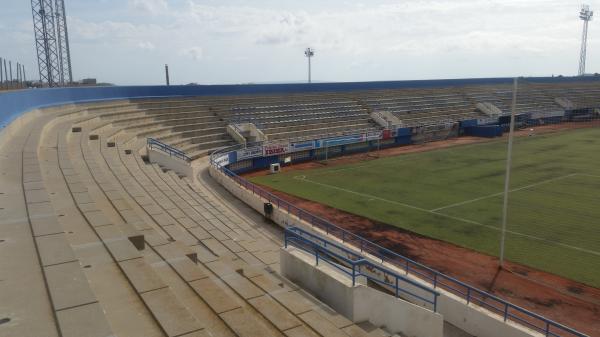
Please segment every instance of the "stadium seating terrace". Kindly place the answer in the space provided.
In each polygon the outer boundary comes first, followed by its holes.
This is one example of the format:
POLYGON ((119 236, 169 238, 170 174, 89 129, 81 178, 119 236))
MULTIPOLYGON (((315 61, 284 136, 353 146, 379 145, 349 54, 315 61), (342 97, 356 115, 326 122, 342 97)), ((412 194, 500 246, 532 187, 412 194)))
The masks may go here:
MULTIPOLYGON (((285 86, 237 86, 149 88, 90 88, 28 91, 0 94, 0 114, 7 125, 0 135, 0 303, 0 312, 8 321, 0 326, 1 336, 384 336, 383 330, 353 323, 278 274, 282 234, 258 218, 238 212, 233 199, 216 192, 219 188, 205 172, 195 177, 183 177, 144 160, 146 137, 155 138, 187 153, 196 160, 202 173, 208 165, 207 153, 236 143, 227 133, 227 125, 243 121, 256 124, 271 141, 299 137, 310 138, 350 130, 381 130, 369 115, 374 111, 389 111, 409 126, 430 125, 486 117, 476 103, 492 103, 506 114, 510 111, 511 89, 510 79, 448 82, 443 81, 369 84, 325 84, 285 86)), ((545 112, 562 109, 555 98, 565 98, 578 108, 600 105, 600 82, 551 79, 530 80, 520 93, 519 112, 545 112)))

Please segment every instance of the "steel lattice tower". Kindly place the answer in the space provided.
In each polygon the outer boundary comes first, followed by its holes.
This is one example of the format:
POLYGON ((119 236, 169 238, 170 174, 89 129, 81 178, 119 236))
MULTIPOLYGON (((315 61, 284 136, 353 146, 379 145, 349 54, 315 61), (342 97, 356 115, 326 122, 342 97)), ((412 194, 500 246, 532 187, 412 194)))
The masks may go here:
POLYGON ((43 84, 45 82, 50 87, 67 84, 72 82, 72 73, 65 11, 64 0, 31 0, 32 11, 40 80, 43 84))
POLYGON ((584 76, 585 74, 586 59, 587 47, 588 23, 592 20, 593 13, 594 12, 590 10, 588 5, 583 5, 579 15, 580 19, 584 21, 583 31, 582 36, 580 59, 578 74, 580 76, 584 76))
POLYGON ((64 0, 55 0, 56 21, 55 19, 56 27, 56 34, 58 51, 59 65, 59 71, 60 75, 59 82, 63 85, 72 83, 72 73, 70 53, 68 34, 66 15, 64 0))

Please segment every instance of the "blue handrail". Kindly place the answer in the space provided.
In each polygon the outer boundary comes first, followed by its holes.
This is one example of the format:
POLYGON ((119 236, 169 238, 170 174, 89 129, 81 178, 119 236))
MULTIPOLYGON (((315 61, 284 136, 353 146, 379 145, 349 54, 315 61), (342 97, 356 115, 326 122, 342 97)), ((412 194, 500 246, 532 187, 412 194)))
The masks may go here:
POLYGON ((326 220, 308 212, 247 181, 230 170, 214 161, 214 155, 230 152, 233 148, 225 148, 215 151, 210 158, 211 165, 216 168, 244 188, 290 214, 296 216, 300 219, 323 231, 328 235, 332 235, 340 239, 345 243, 353 245, 363 253, 371 254, 382 261, 391 263, 420 278, 432 283, 434 288, 440 288, 464 299, 468 304, 472 303, 502 316, 505 322, 509 320, 548 336, 557 337, 590 337, 585 334, 523 308, 483 291, 392 251, 344 229, 326 220))
POLYGON ((170 156, 174 157, 190 162, 193 160, 182 151, 175 148, 169 145, 152 138, 147 138, 147 145, 150 149, 154 149, 155 148, 162 151, 166 153, 170 156))
POLYGON ((356 278, 362 276, 376 283, 394 288, 395 297, 400 297, 400 292, 432 305, 435 313, 437 310, 437 299, 440 294, 436 291, 395 272, 367 260, 362 256, 347 248, 324 239, 318 236, 297 227, 289 227, 284 230, 286 248, 291 244, 298 248, 315 255, 317 266, 320 259, 329 263, 351 277, 353 287, 356 283, 356 278), (400 286, 400 282, 406 283, 410 285, 418 288, 431 295, 432 299, 427 298, 415 293, 400 286), (373 276, 369 273, 363 273, 363 267, 373 273, 378 272, 391 278, 395 281, 383 281, 373 276), (345 256, 335 253, 330 247, 343 252, 345 256), (330 260, 328 257, 334 257, 330 260))

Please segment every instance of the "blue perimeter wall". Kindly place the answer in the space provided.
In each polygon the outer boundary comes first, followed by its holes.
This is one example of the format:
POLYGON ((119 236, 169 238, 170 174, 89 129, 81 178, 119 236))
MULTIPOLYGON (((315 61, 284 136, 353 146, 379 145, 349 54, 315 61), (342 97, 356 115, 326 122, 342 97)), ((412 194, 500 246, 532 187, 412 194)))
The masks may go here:
MULTIPOLYGON (((483 78, 479 79, 454 79, 432 80, 402 81, 360 82, 324 83, 300 84, 257 84, 223 85, 167 86, 126 86, 32 89, 0 93, 0 130, 23 113, 33 109, 71 103, 81 103, 93 101, 138 98, 179 96, 206 96, 301 93, 337 92, 365 90, 413 88, 449 87, 451 86, 509 84, 513 82, 513 78, 483 78)), ((524 81, 532 83, 554 83, 599 81, 600 77, 586 77, 582 78, 570 77, 537 77, 533 78, 524 78, 524 81)))

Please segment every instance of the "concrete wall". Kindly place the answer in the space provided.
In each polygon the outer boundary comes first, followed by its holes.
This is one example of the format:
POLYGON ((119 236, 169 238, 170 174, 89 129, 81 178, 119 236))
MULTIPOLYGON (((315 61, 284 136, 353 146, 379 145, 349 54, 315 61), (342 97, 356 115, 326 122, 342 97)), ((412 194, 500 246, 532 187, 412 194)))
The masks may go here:
POLYGON ((351 278, 323 261, 317 266, 313 257, 294 248, 281 249, 280 260, 281 274, 310 292, 315 296, 341 314, 356 323, 368 321, 378 327, 383 327, 392 334, 400 333, 408 337, 443 337, 443 319, 441 315, 408 302, 361 284, 352 285, 351 278))
POLYGON ((170 156, 162 151, 158 151, 153 149, 147 148, 148 155, 150 163, 155 163, 163 167, 173 171, 180 175, 184 175, 188 177, 192 177, 193 170, 189 163, 183 160, 170 156))
POLYGON ((245 138, 242 134, 238 132, 234 126, 230 125, 228 125, 227 128, 227 133, 239 144, 244 144, 246 143, 246 139, 245 138))
MULTIPOLYGON (((437 312, 443 316, 444 320, 454 325, 468 333, 475 336, 496 337, 516 337, 541 336, 543 335, 511 322, 505 323, 502 317, 472 304, 467 304, 465 300, 443 290, 437 289, 440 293, 437 312)), ((211 166, 210 171, 211 176, 238 198, 263 215, 263 206, 266 201, 242 187, 218 170, 211 166)), ((293 226, 311 230, 312 226, 292 215, 287 214, 287 210, 280 209, 275 202, 271 219, 282 227, 293 226)), ((405 285, 404 288, 421 296, 430 296, 422 290, 410 285, 405 285)), ((400 274, 404 274, 404 270, 389 264, 384 266, 400 274)), ((362 254, 374 264, 382 262, 372 256, 362 254)), ((411 277, 414 281, 431 286, 420 279, 411 277)), ((370 274, 369 275, 383 280, 384 275, 370 274)), ((318 234, 326 235, 322 231, 313 230, 318 234)), ((332 241, 340 241, 335 238, 327 237, 332 241)), ((411 302, 419 304, 418 301, 411 300, 411 302)), ((353 249, 350 245, 346 248, 353 249)))
MULTIPOLYGON (((294 248, 280 249, 280 274, 309 292, 314 296, 347 318, 353 320, 354 315, 353 310, 354 303, 353 294, 354 290, 352 286, 350 278, 337 271, 332 270, 333 268, 324 261, 321 261, 319 265, 315 265, 315 258, 294 248)), ((361 321, 365 321, 364 317, 361 321)))

